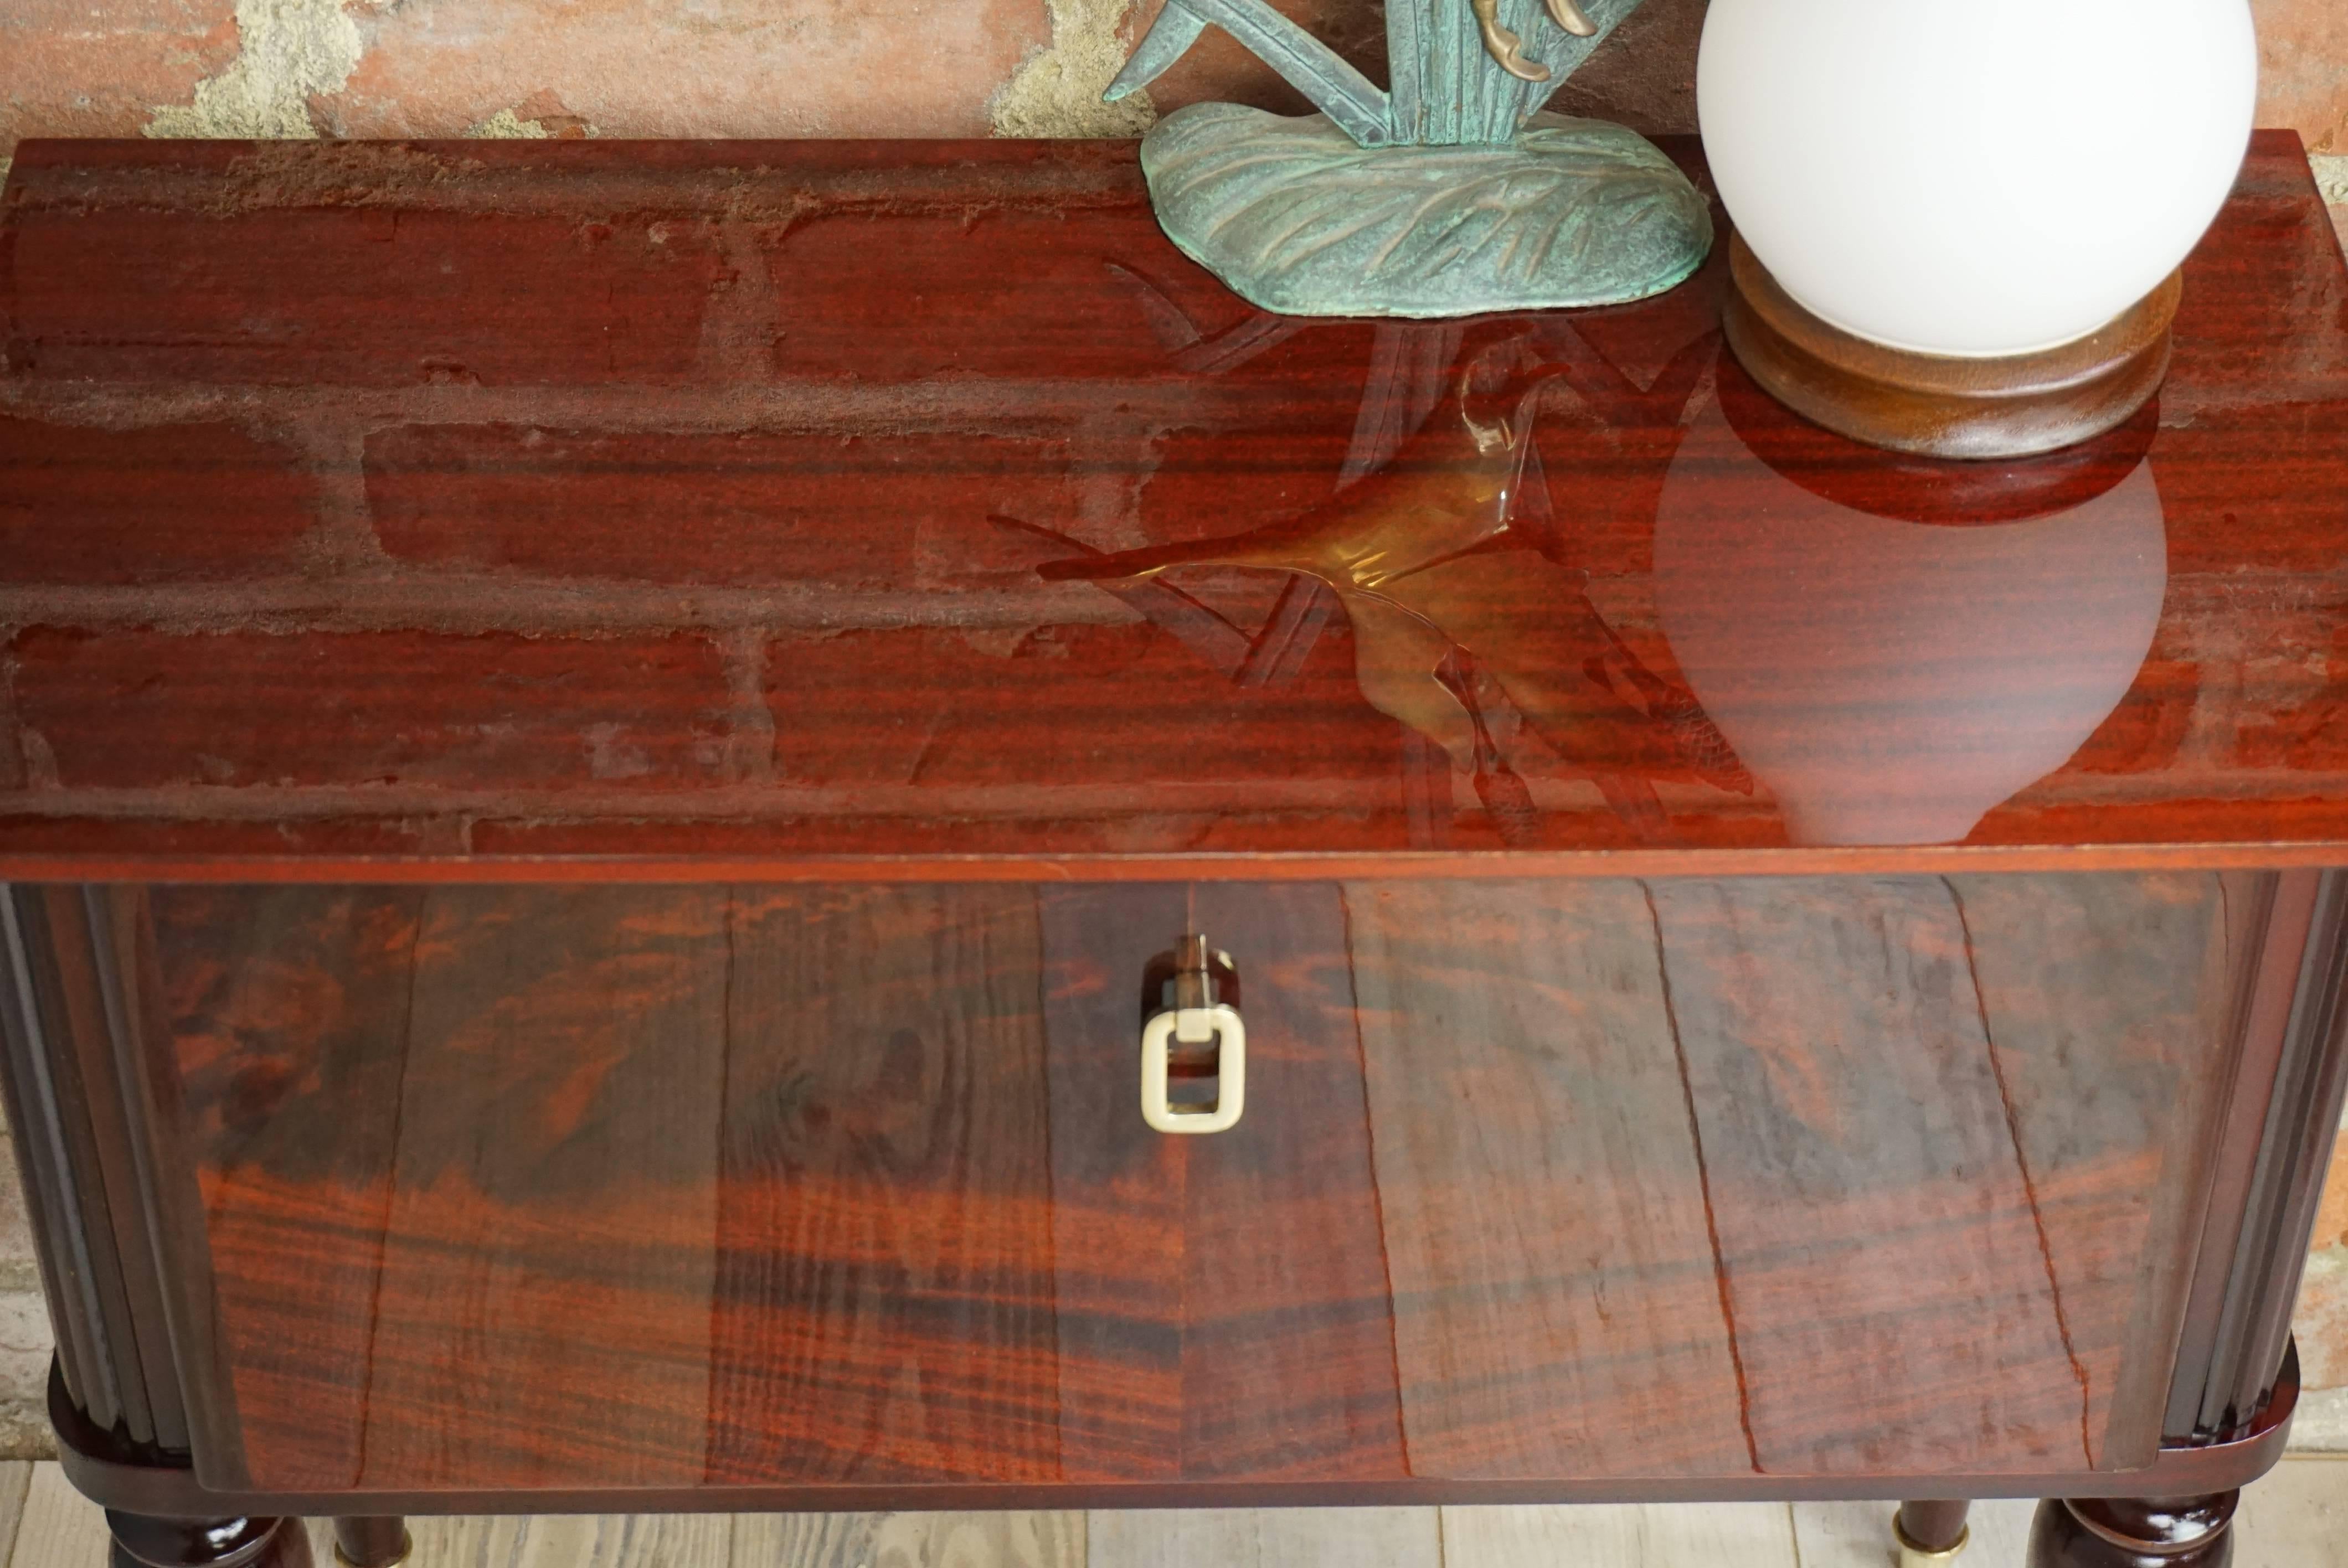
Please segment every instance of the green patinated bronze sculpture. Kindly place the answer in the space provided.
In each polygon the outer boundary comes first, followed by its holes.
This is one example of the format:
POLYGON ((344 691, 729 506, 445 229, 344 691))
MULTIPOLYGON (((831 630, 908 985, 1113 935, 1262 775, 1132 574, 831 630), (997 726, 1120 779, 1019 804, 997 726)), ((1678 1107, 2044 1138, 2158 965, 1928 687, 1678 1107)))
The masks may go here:
POLYGON ((1159 220, 1175 243, 1259 307, 1289 314, 1440 318, 1505 310, 1620 303, 1663 292, 1688 277, 1706 256, 1714 237, 1706 203, 1675 166, 1647 140, 1618 125, 1540 112, 1543 102, 1642 0, 1392 0, 1386 11, 1392 87, 1383 90, 1264 0, 1170 0, 1105 96, 1118 99, 1162 75, 1210 23, 1224 28, 1306 95, 1323 112, 1298 119, 1228 103, 1194 104, 1162 119, 1143 142, 1141 159, 1159 220))

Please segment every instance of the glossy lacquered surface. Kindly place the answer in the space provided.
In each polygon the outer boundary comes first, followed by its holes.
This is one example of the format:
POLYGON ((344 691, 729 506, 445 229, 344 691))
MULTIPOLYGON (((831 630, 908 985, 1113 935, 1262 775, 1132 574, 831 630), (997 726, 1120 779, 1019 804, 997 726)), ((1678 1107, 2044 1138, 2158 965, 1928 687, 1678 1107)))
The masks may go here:
POLYGON ((2172 374, 2155 407, 2087 452, 2008 466, 1932 466, 1848 446, 1758 398, 1719 346, 1720 269, 1638 307, 1435 325, 1285 321, 1250 311, 1176 253, 1150 220, 1128 148, 1111 144, 24 145, 0 219, 0 874, 29 876, 766 878, 1188 877, 2327 863, 2348 845, 2348 274, 2296 142, 2266 134, 2187 276, 2172 374))
POLYGON ((2168 875, 1955 878, 647 888, 157 888, 150 898, 174 1074, 207 1219, 218 1378, 234 1420, 196 1409, 198 1473, 212 1487, 281 1492, 1198 1483, 1684 1482, 1988 1474, 2089 1477, 2154 1459, 2238 1051, 2258 878, 2168 875), (1243 981, 1250 1057, 1246 1118, 1227 1134, 1169 1139, 1147 1129, 1137 1104, 1139 977, 1184 928, 1231 951, 1243 981))

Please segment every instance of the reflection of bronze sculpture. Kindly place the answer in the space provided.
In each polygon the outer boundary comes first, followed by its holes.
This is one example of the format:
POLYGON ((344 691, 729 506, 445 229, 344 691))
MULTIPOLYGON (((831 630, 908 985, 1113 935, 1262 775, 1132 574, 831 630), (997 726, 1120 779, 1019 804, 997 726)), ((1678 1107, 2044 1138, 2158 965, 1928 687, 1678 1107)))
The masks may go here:
POLYGON ((1233 537, 1047 562, 1037 569, 1047 579, 1132 580, 1184 566, 1268 569, 1306 574, 1334 589, 1353 626, 1358 682, 1365 700, 1435 743, 1476 780, 1478 794, 1513 837, 1530 831, 1535 812, 1495 718, 1511 707, 1549 746, 1594 780, 1615 809, 1644 829, 1663 825, 1654 780, 1692 776, 1749 794, 1750 779, 1690 697, 1649 670, 1591 604, 1582 576, 1547 556, 1517 523, 1538 396, 1566 371, 1549 363, 1511 369, 1526 352, 1520 337, 1461 354, 1441 405, 1385 466, 1306 515, 1233 537))

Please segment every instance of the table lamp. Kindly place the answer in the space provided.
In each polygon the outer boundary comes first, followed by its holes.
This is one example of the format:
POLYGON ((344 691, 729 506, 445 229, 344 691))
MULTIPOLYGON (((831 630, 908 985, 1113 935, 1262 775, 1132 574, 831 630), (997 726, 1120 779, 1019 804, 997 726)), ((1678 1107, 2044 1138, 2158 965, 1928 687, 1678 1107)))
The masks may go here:
POLYGON ((2181 288, 2177 271, 2222 206, 2246 151, 2257 89, 2256 44, 2248 0, 1977 0, 1962 7, 1920 0, 1712 0, 1698 56, 1698 111, 1711 169, 1735 230, 1726 334, 1740 360, 1769 392, 1818 424, 1872 445, 1943 456, 1988 457, 2048 451, 2091 437, 2126 420, 2159 385, 2181 288))

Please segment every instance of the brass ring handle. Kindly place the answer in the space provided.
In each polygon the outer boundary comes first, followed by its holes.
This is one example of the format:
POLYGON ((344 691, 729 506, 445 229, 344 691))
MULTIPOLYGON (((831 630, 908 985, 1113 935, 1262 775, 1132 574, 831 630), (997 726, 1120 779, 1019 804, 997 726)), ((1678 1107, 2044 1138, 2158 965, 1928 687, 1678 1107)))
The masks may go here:
POLYGON ((1239 977, 1229 955, 1210 948, 1204 937, 1192 931, 1180 938, 1175 949, 1152 960, 1145 974, 1141 1043, 1141 1108, 1148 1125, 1160 1132, 1190 1135, 1226 1132, 1240 1121, 1245 1104, 1246 1030, 1239 1011, 1239 977), (1202 1104, 1194 1094, 1178 1102, 1172 1081, 1179 1075, 1197 1089, 1212 1078, 1215 1098, 1202 1104), (1204 1056, 1207 1047, 1214 1048, 1210 1070, 1204 1056))
POLYGON ((1179 1009, 1157 1015, 1144 1028, 1142 1037, 1141 1105, 1145 1122, 1159 1132, 1186 1135, 1221 1132, 1237 1124, 1244 1110, 1246 1028, 1238 1012, 1227 1004, 1179 1009), (1213 1106, 1193 1107, 1174 1103, 1169 1086, 1171 1047, 1176 1040, 1189 1046, 1217 1046, 1218 1095, 1213 1106))

